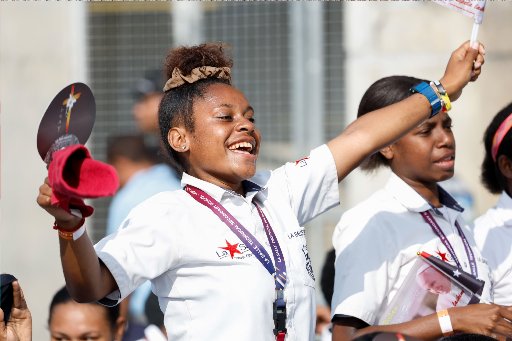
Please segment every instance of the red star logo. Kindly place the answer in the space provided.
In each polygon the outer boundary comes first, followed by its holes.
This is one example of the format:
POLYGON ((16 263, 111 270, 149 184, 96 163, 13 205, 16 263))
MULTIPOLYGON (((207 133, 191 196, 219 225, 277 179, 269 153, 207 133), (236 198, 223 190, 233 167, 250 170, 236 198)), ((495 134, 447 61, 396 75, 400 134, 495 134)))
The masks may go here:
POLYGON ((308 157, 304 157, 295 161, 295 165, 297 165, 302 162, 305 162, 305 160, 309 159, 309 155, 308 157))
POLYGON ((446 253, 440 252, 438 249, 436 252, 440 257, 442 261, 447 262, 448 262, 448 257, 447 259, 446 253))
POLYGON ((238 253, 241 254, 241 253, 237 248, 237 247, 239 243, 234 244, 230 244, 226 239, 226 242, 227 246, 225 247, 218 247, 220 248, 229 251, 231 257, 233 260, 234 254, 238 253))

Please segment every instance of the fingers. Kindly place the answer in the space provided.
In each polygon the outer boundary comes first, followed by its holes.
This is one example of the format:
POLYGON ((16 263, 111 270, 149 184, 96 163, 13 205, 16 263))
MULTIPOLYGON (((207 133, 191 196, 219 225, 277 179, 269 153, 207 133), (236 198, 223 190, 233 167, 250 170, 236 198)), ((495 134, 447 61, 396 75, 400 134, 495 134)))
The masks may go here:
POLYGON ((471 71, 470 80, 471 81, 475 81, 481 73, 481 68, 482 66, 485 62, 485 57, 484 59, 485 53, 485 47, 481 44, 480 43, 477 49, 470 49, 474 51, 479 51, 473 63, 473 67, 471 71))
POLYGON ((13 307, 19 309, 27 309, 27 305, 24 296, 23 292, 17 280, 12 283, 13 289, 13 307))

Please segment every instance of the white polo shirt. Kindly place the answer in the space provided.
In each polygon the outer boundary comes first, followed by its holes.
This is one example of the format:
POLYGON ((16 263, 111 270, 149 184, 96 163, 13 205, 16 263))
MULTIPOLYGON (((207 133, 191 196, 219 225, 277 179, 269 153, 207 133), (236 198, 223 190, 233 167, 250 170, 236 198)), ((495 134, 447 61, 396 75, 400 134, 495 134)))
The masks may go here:
MULTIPOLYGON (((120 289, 107 297, 117 301, 126 297, 145 280, 151 280, 153 292, 159 297, 160 306, 165 315, 165 324, 170 340, 275 340, 272 305, 275 297, 274 279, 252 253, 222 221, 208 208, 199 203, 183 190, 159 193, 136 207, 129 215, 118 232, 101 240, 95 247, 98 255, 110 270, 120 289)), ((339 203, 338 179, 334 160, 327 146, 323 145, 313 150, 308 158, 289 163, 273 171, 258 172, 254 178, 244 183, 247 191, 246 198, 184 173, 181 184, 189 184, 202 189, 218 201, 272 254, 259 214, 252 201, 253 197, 263 210, 277 237, 285 259, 288 277, 284 294, 287 305, 287 340, 312 340, 314 336, 315 314, 315 282, 305 237, 304 223, 339 203)))
POLYGON ((494 284, 494 302, 498 304, 507 305, 512 305, 512 205, 512 199, 503 191, 495 207, 491 208, 484 214, 475 220, 473 228, 475 240, 483 255, 488 261, 493 274, 494 284))
POLYGON ((360 204, 344 213, 333 234, 333 243, 336 250, 334 293, 332 303, 332 313, 335 320, 343 315, 355 317, 371 325, 377 324, 381 314, 400 287, 417 258, 417 251, 424 251, 438 257, 442 255, 448 259, 450 264, 456 265, 443 243, 424 220, 420 213, 429 210, 455 250, 457 256, 464 270, 470 273, 468 258, 455 225, 456 219, 464 232, 477 260, 478 277, 486 282, 482 296, 486 300, 491 301, 489 269, 476 247, 470 231, 461 219, 462 208, 440 187, 440 199, 444 206, 442 210, 432 208, 428 202, 396 175, 392 174, 385 187, 360 204))

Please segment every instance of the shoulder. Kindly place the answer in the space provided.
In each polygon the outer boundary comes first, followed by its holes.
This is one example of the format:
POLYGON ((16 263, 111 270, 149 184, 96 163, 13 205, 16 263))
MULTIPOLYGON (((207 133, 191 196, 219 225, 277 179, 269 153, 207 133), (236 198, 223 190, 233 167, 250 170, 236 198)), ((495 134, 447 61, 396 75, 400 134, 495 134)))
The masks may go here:
POLYGON ((401 206, 385 191, 381 189, 365 200, 344 212, 334 230, 333 241, 340 238, 344 240, 346 243, 357 238, 372 238, 377 235, 387 235, 382 227, 388 225, 392 225, 397 218, 397 213, 401 206))

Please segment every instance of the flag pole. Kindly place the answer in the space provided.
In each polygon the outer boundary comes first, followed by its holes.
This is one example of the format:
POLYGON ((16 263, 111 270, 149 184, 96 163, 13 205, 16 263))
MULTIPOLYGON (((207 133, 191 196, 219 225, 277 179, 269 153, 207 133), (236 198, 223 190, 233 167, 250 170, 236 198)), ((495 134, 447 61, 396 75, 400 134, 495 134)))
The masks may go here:
POLYGON ((470 45, 472 48, 477 40, 478 32, 480 25, 479 23, 475 21, 473 24, 473 26, 470 41, 470 45))

